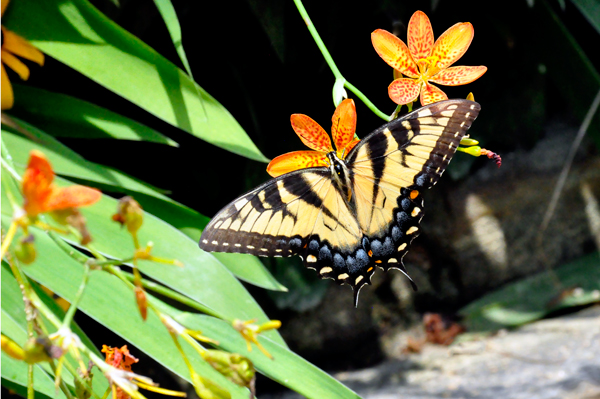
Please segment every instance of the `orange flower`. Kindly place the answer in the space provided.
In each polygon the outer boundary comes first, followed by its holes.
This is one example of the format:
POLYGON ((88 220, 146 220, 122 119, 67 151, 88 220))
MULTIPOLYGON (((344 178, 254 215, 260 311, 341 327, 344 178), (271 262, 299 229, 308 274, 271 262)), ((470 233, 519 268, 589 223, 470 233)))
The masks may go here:
MULTIPOLYGON (((304 168, 323 166, 328 166, 327 154, 334 151, 329 136, 321 126, 311 118, 302 114, 292 114, 291 119, 292 127, 304 144, 315 151, 297 151, 284 154, 273 159, 267 167, 267 172, 274 177, 296 170, 304 168)), ((336 109, 332 118, 332 134, 337 150, 337 156, 342 160, 360 140, 358 139, 353 140, 356 128, 357 119, 355 105, 353 99, 346 99, 340 103, 336 109)))
POLYGON ((422 11, 416 11, 411 18, 408 25, 408 46, 401 40, 389 32, 379 29, 374 31, 371 36, 372 42, 378 55, 398 72, 406 76, 394 80, 387 89, 391 99, 398 104, 406 104, 415 101, 420 93, 420 101, 422 105, 444 100, 448 98, 446 93, 430 83, 435 83, 448 86, 464 85, 477 79, 487 71, 487 66, 459 66, 451 67, 467 50, 474 36, 473 26, 469 23, 458 23, 446 30, 435 42, 432 27, 428 17, 422 11))
POLYGON ((131 371, 131 365, 138 362, 139 360, 130 354, 128 350, 127 345, 125 345, 120 348, 103 345, 101 352, 106 354, 106 363, 118 369, 127 371, 131 371))
POLYGON ((23 176, 22 185, 22 189, 25 200, 23 208, 29 217, 34 217, 41 213, 61 210, 83 206, 90 205, 98 201, 101 197, 100 191, 89 187, 78 185, 63 188, 55 186, 52 182, 54 178, 54 173, 50 164, 43 153, 36 150, 32 150, 27 168, 23 176))
MULTIPOLYGON (((29 76, 29 68, 20 60, 15 56, 18 56, 34 62, 41 66, 44 62, 44 55, 23 38, 8 30, 2 26, 1 67, 1 110, 12 108, 14 101, 14 94, 4 66, 5 65, 17 73, 22 80, 27 80, 29 76)), ((1 11, 2 17, 8 4, 9 0, 1 0, 1 11)))

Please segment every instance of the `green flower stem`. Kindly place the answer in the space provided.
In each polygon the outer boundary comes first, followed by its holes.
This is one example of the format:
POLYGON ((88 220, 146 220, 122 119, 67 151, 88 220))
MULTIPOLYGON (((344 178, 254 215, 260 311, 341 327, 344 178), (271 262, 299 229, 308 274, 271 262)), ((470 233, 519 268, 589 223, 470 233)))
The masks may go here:
POLYGON ((389 116, 382 112, 361 92, 354 86, 347 81, 342 75, 318 33, 301 1, 302 0, 293 0, 310 33, 321 52, 324 58, 337 80, 344 80, 344 86, 354 93, 370 109, 378 116, 384 120, 389 121, 389 116))
POLYGON ((90 267, 87 261, 84 264, 84 274, 78 290, 74 299, 71 303, 67 312, 63 320, 62 326, 68 329, 83 295, 89 279, 90 271, 90 267))
MULTIPOLYGON (((159 294, 162 296, 172 299, 182 304, 190 307, 197 310, 214 317, 220 318, 211 308, 203 306, 200 304, 177 292, 166 287, 147 280, 142 280, 142 286, 147 289, 159 294)), ((120 271, 121 275, 131 282, 135 281, 134 280, 134 276, 129 273, 120 271)))
POLYGON ((344 85, 347 88, 352 92, 370 109, 379 117, 386 121, 390 121, 390 117, 378 109, 368 98, 353 85, 349 82, 347 80, 344 85))
POLYGON ((34 365, 29 363, 27 371, 28 380, 27 387, 27 398, 30 399, 34 399, 35 395, 34 384, 34 368, 33 370, 34 365))

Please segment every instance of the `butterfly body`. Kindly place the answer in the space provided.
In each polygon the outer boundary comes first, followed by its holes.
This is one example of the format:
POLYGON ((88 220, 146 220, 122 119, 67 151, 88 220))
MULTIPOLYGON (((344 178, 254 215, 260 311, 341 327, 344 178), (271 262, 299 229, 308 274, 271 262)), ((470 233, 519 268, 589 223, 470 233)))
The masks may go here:
POLYGON ((424 107, 380 127, 362 140, 344 157, 332 152, 326 153, 328 166, 308 168, 285 174, 269 181, 231 202, 213 218, 202 234, 199 246, 206 251, 247 253, 262 256, 300 256, 306 267, 316 270, 320 277, 334 279, 337 283, 352 285, 356 303, 361 286, 369 283, 376 268, 400 270, 408 277, 402 261, 412 241, 420 232, 420 222, 424 214, 422 192, 436 183, 450 161, 463 137, 480 110, 479 104, 465 100, 447 100, 424 107))

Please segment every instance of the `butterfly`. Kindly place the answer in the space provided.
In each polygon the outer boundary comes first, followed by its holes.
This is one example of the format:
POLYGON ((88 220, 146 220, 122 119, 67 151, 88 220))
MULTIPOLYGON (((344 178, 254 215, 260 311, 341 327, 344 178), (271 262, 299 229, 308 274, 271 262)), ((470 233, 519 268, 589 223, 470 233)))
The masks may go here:
POLYGON ((480 111, 480 105, 472 101, 457 99, 433 103, 383 125, 355 144, 347 154, 332 151, 326 154, 324 166, 306 168, 287 173, 268 181, 234 200, 215 215, 200 236, 200 249, 213 252, 232 252, 275 257, 300 256, 305 266, 316 270, 318 275, 352 287, 356 307, 360 289, 370 282, 377 266, 383 270, 398 269, 407 276, 416 291, 416 287, 404 266, 402 260, 412 241, 420 232, 420 222, 424 214, 422 192, 436 184, 452 158, 461 140, 480 111))

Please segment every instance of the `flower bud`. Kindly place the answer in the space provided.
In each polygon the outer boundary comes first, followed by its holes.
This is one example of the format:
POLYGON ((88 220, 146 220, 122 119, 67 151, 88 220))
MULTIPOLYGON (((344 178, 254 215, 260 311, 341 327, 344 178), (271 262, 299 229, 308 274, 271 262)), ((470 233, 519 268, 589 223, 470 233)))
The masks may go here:
POLYGON ((193 370, 191 370, 191 381, 198 396, 203 399, 230 399, 231 395, 228 391, 218 385, 211 380, 203 377, 198 374, 193 370))
POLYGON ((26 343, 23 348, 25 355, 25 362, 32 364, 37 363, 43 361, 50 361, 51 359, 50 351, 51 345, 49 340, 44 338, 30 338, 26 343))
POLYGON ((118 222, 122 225, 124 225, 131 234, 135 234, 141 226, 143 222, 143 211, 139 203, 130 196, 125 196, 119 200, 117 211, 112 217, 113 220, 118 222))
POLYGON ((35 261, 36 255, 36 250, 34 244, 34 236, 30 234, 27 236, 20 239, 15 248, 15 255, 19 261, 25 264, 30 264, 35 261))
POLYGON ((467 146, 473 146, 478 144, 480 143, 476 140, 472 139, 468 137, 463 137, 460 142, 460 145, 467 146))
POLYGON ((207 350, 202 356, 212 367, 231 381, 238 385, 242 386, 249 387, 255 377, 255 370, 252 362, 245 357, 238 354, 217 350, 207 350))

